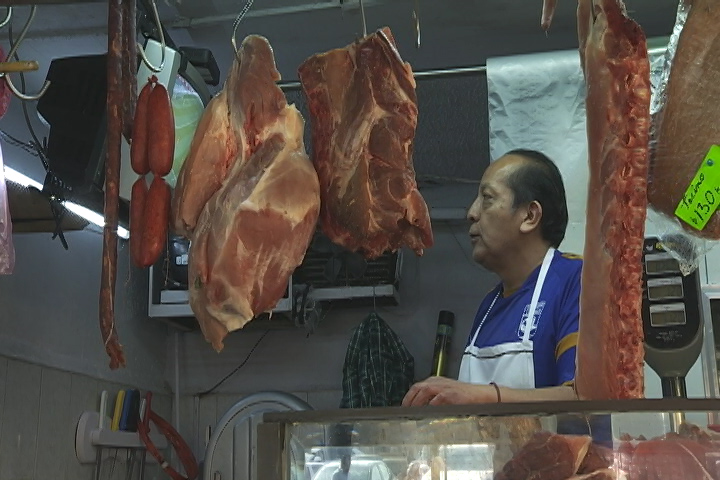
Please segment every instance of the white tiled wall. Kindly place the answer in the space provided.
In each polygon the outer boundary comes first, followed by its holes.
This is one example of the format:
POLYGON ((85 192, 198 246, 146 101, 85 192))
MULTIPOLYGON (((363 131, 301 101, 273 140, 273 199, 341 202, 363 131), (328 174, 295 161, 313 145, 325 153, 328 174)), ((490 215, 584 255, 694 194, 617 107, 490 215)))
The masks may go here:
MULTIPOLYGON (((100 381, 86 376, 53 369, 0 356, 0 478, 4 480, 43 480, 47 479, 92 480, 94 465, 81 465, 75 455, 75 436, 77 421, 83 411, 98 410, 101 390, 107 390, 111 399, 120 388, 131 388, 132 386, 100 381)), ((163 418, 170 419, 171 409, 170 395, 154 393, 153 407, 163 418)), ((165 474, 160 472, 155 463, 146 468, 146 479, 164 478, 165 474)), ((116 462, 116 469, 125 469, 125 453, 119 450, 116 462)), ((115 451, 106 451, 110 459, 104 463, 110 466, 115 456, 115 451)))

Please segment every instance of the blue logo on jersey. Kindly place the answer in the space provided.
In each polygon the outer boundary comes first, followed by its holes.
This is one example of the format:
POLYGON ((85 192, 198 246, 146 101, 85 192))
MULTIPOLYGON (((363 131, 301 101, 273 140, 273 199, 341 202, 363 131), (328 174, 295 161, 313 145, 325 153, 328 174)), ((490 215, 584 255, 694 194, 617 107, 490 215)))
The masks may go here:
MULTIPOLYGON (((544 301, 538 301, 532 323, 529 338, 533 338, 534 335, 537 329, 539 319, 544 309, 546 302, 544 301)), ((524 309, 522 319, 519 326, 518 331, 518 336, 521 340, 523 338, 527 327, 530 305, 531 304, 527 304, 524 309)))

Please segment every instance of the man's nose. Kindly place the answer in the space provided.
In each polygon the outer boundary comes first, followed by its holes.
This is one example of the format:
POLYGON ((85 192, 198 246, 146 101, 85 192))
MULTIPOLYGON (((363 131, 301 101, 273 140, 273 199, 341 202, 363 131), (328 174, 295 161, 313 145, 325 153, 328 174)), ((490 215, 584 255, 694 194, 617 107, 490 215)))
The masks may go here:
POLYGON ((466 215, 466 219, 470 222, 476 222, 478 219, 477 209, 473 207, 475 207, 475 203, 473 203, 468 209, 466 215))

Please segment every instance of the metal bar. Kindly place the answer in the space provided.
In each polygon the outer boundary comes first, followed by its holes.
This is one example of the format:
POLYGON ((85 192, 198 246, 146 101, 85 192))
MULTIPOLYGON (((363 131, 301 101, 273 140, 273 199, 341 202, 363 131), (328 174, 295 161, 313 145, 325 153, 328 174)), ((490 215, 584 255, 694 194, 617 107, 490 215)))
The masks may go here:
POLYGON ((268 423, 294 423, 298 422, 323 423, 354 423, 362 421, 378 421, 389 420, 398 421, 453 417, 458 418, 510 415, 603 414, 627 412, 631 413, 642 412, 716 412, 720 411, 720 399, 697 399, 667 398, 659 399, 609 400, 605 401, 586 400, 524 403, 494 403, 490 404, 410 407, 380 407, 369 409, 338 409, 283 412, 268 412, 263 415, 263 422, 268 423))
MULTIPOLYGON (((423 78, 438 77, 459 75, 464 74, 481 73, 485 73, 487 68, 484 64, 479 66, 469 67, 462 67, 447 69, 442 69, 432 70, 413 72, 414 78, 423 78)), ((300 82, 296 81, 290 82, 282 82, 277 85, 283 90, 290 89, 297 89, 301 87, 300 82)))
POLYGON ((98 3, 107 3, 107 0, 0 0, 0 6, 4 7, 11 6, 23 6, 54 5, 75 4, 98 3))
MULTIPOLYGON (((263 17, 298 13, 321 10, 336 9, 340 8, 339 4, 335 2, 330 3, 325 2, 306 5, 261 9, 248 11, 244 18, 263 17)), ((165 22, 168 28, 189 28, 202 26, 206 26, 233 21, 237 16, 237 14, 227 14, 225 15, 219 15, 196 18, 182 18, 169 22, 165 22)))

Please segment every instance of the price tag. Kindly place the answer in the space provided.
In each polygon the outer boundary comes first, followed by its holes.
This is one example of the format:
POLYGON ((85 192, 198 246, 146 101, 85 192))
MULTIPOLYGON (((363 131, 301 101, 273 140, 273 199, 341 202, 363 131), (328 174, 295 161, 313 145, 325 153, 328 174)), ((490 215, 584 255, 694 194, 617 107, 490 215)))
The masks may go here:
POLYGON ((676 216, 697 230, 701 230, 705 227, 720 204, 720 146, 714 144, 710 149, 675 211, 676 216))

